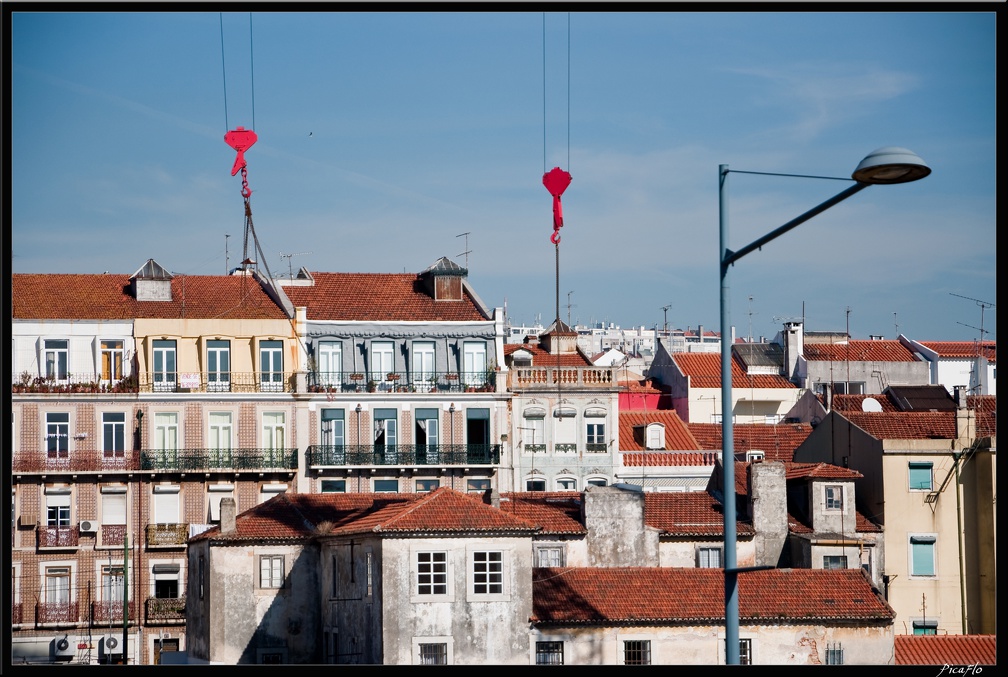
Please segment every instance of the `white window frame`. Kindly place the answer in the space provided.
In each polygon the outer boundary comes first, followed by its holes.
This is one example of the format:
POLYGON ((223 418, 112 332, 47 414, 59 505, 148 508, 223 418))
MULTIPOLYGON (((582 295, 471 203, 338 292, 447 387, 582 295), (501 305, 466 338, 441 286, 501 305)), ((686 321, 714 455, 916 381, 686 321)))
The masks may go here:
POLYGON ((566 477, 560 477, 555 480, 557 491, 577 491, 577 482, 576 478, 566 477))
POLYGON ((69 378, 69 339, 53 339, 43 339, 43 373, 46 379, 58 382, 67 382, 69 378))
POLYGON ((260 388, 261 392, 283 392, 284 388, 283 377, 283 341, 270 339, 259 341, 260 388))
POLYGON ((75 600, 74 590, 75 568, 73 564, 64 562, 44 562, 40 566, 43 584, 42 599, 48 604, 58 604, 69 603, 75 600))
POLYGON ((665 447, 665 428, 664 424, 658 423, 651 423, 646 426, 645 435, 645 449, 650 450, 663 450, 665 447))
POLYGON ((151 505, 153 512, 151 521, 155 524, 179 524, 179 511, 181 503, 181 486, 176 484, 160 484, 152 486, 152 496, 151 505))
POLYGON ((104 457, 124 457, 126 440, 126 416, 125 412, 110 411, 102 413, 102 449, 104 457))
POLYGON ((699 568, 722 568, 723 564, 723 547, 720 545, 698 545, 696 553, 696 566, 699 568), (717 563, 711 562, 711 556, 715 554, 717 557, 717 563))
POLYGON ((534 561, 533 566, 537 568, 549 567, 553 568, 565 566, 565 549, 562 545, 556 544, 540 545, 534 547, 534 561))
POLYGON ((220 465, 230 465, 233 460, 231 454, 233 447, 233 411, 209 411, 208 415, 208 450, 211 456, 211 461, 220 465))
POLYGON ((65 486, 58 486, 45 488, 46 519, 45 523, 48 528, 70 528, 71 522, 72 488, 65 486))
POLYGON ((392 341, 372 341, 371 346, 371 372, 370 379, 380 385, 385 384, 387 374, 394 371, 394 359, 395 343, 392 341))
POLYGON ((154 412, 153 448, 163 461, 172 462, 176 461, 180 434, 178 412, 154 412))
POLYGON ((69 444, 70 414, 66 412, 46 412, 46 446, 48 458, 69 458, 69 444))
POLYGON ((412 660, 415 665, 437 665, 437 663, 430 663, 424 662, 421 651, 422 645, 440 645, 444 646, 446 655, 444 665, 454 665, 454 653, 453 646, 454 638, 449 635, 445 636, 416 636, 412 638, 412 660))
POLYGON ((113 526, 125 526, 127 522, 128 511, 127 490, 126 486, 109 486, 101 488, 100 494, 101 500, 101 524, 113 526))
POLYGON ((565 640, 557 639, 535 638, 532 648, 533 654, 532 665, 564 665, 565 640), (546 660, 540 661, 540 656, 553 658, 553 660, 546 660), (559 644, 559 652, 548 650, 554 648, 559 644), (544 647, 540 652, 540 645, 544 647), (554 659, 558 656, 559 660, 554 659))
POLYGON ((619 635, 620 659, 620 665, 655 665, 654 645, 653 638, 649 636, 645 637, 632 636, 628 635, 619 635), (630 643, 638 643, 642 644, 646 651, 647 657, 647 661, 627 663, 626 658, 630 643))
POLYGON ((411 348, 412 355, 411 357, 412 377, 413 384, 418 392, 428 392, 434 388, 435 368, 435 343, 431 341, 413 341, 411 348))
POLYGON ((177 366, 177 345, 175 340, 164 339, 152 341, 152 387, 155 392, 174 392, 176 388, 178 375, 177 366))
POLYGON ((828 570, 846 569, 848 564, 848 559, 846 555, 840 554, 824 554, 822 562, 822 568, 828 570), (827 566, 827 561, 828 559, 839 566, 827 566))
POLYGON ((260 553, 257 558, 258 568, 258 588, 265 590, 278 590, 286 587, 287 574, 286 569, 286 558, 284 554, 280 553, 260 553))
POLYGON ((486 380, 485 376, 487 369, 487 347, 485 342, 465 341, 463 344, 463 373, 464 381, 466 386, 481 386, 485 384, 486 380))
POLYGON ((103 384, 112 385, 124 378, 125 360, 124 339, 101 339, 99 343, 99 374, 103 384))
POLYGON ((342 384, 342 341, 323 340, 316 343, 316 354, 317 384, 324 387, 340 388, 342 384))
POLYGON ((208 392, 226 392, 230 391, 231 374, 230 341, 225 339, 207 340, 207 380, 206 387, 208 392))
POLYGON ((454 562, 447 551, 434 547, 418 547, 411 548, 410 556, 411 582, 410 602, 415 603, 454 601, 454 562), (444 591, 439 591, 434 586, 441 586, 443 581, 444 591))
POLYGON ((221 503, 224 498, 234 498, 234 484, 228 483, 221 483, 217 484, 210 484, 207 488, 207 506, 210 523, 219 523, 221 518, 220 513, 220 509, 221 503))
POLYGON ((262 448, 265 450, 277 451, 284 452, 286 443, 286 412, 280 411, 264 411, 261 416, 262 418, 262 448))
POLYGON ((824 509, 827 511, 842 511, 844 507, 844 487, 840 484, 827 484, 823 486, 824 509))
POLYGON ((510 580, 513 552, 507 547, 485 544, 470 545, 466 547, 467 579, 467 598, 468 602, 489 601, 509 601, 511 596, 510 580), (477 588, 483 588, 486 585, 487 590, 477 592, 477 588))

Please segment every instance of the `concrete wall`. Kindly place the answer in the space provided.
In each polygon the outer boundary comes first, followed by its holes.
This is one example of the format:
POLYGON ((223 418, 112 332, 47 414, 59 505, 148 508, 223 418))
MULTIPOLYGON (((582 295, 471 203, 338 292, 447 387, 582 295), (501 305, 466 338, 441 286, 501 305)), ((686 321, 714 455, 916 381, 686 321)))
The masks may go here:
POLYGON ((588 546, 589 566, 604 567, 635 566, 657 566, 659 562, 658 545, 658 530, 644 524, 644 492, 614 487, 593 487, 586 488, 584 500, 585 525, 588 530, 588 546))
MULTIPOLYGON (((569 665, 624 665, 623 645, 626 640, 647 640, 651 642, 651 664, 656 665, 725 665, 723 626, 563 628, 533 627, 531 631, 529 663, 535 664, 536 641, 564 641, 564 664, 569 665)), ((892 665, 894 660, 893 629, 891 625, 871 626, 854 628, 807 624, 755 626, 740 624, 738 638, 751 640, 753 665, 824 665, 826 646, 837 642, 844 649, 844 665, 892 665)))
POLYGON ((748 484, 750 513, 755 532, 754 543, 755 565, 760 566, 777 566, 781 556, 788 534, 787 515, 787 496, 784 464, 780 462, 770 462, 762 461, 748 464, 748 484))

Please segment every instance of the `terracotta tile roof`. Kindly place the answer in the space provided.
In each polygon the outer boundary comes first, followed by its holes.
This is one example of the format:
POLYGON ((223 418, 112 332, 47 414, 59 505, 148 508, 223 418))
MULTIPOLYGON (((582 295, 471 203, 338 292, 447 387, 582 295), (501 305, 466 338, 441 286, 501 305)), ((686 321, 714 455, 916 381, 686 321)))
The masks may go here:
MULTIPOLYGON (((619 625, 653 623, 719 623, 724 621, 724 574, 720 569, 659 567, 655 568, 533 568, 533 624, 619 625)), ((855 621, 891 625, 896 612, 874 591, 863 570, 775 569, 749 572, 738 578, 739 619, 745 623, 816 622, 844 622, 855 621)))
MULTIPOLYGON (((879 403, 883 411, 899 411, 900 409, 887 395, 865 395, 843 394, 834 394, 832 398, 832 408, 838 411, 863 411, 863 405, 865 400, 872 399, 879 403)), ((818 397, 821 404, 825 405, 825 395, 821 394, 818 397)))
POLYGON ((985 341, 981 344, 976 341, 919 341, 920 344, 936 352, 940 358, 961 359, 971 359, 978 355, 983 355, 991 362, 996 362, 996 341, 985 341))
POLYGON ((541 529, 540 533, 544 535, 562 535, 566 534, 585 535, 587 531, 582 522, 581 514, 584 495, 580 492, 506 492, 501 494, 500 506, 501 510, 536 525, 541 529))
POLYGON ((919 361, 917 355, 898 340, 851 340, 846 343, 805 343, 803 349, 803 356, 807 361, 860 362, 910 362, 919 361))
POLYGON ((863 477, 862 473, 855 470, 823 462, 812 463, 784 462, 786 480, 828 479, 839 480, 853 480, 863 477))
POLYGON ((286 319, 284 312, 263 290, 259 283, 249 276, 176 275, 171 281, 172 301, 137 301, 131 294, 130 274, 13 274, 12 279, 12 318, 18 319, 99 320, 148 318, 233 319, 286 319))
MULTIPOLYGON (((922 411, 898 412, 852 412, 843 412, 842 416, 877 439, 954 439, 956 430, 956 412, 926 412, 922 411)), ((996 411, 976 411, 976 429, 978 437, 992 437, 996 435, 996 411)))
POLYGON ((504 353, 506 358, 519 349, 526 350, 532 354, 532 365, 536 367, 567 366, 595 366, 579 351, 573 353, 551 354, 538 345, 509 343, 504 345, 504 353))
MULTIPOLYGON (((996 666, 997 645, 995 635, 895 635, 895 665, 954 666, 996 666)), ((969 674, 977 674, 980 670, 971 670, 969 674)))
POLYGON ((413 273, 349 273, 313 272, 314 286, 287 286, 283 289, 295 307, 307 307, 306 316, 308 320, 359 321, 487 321, 475 300, 467 293, 460 301, 437 301, 425 292, 421 277, 413 273))
MULTIPOLYGON (((721 388, 721 358, 720 353, 673 353, 671 356, 682 373, 690 378, 690 387, 697 388, 721 388)), ((778 388, 797 389, 795 385, 782 376, 767 374, 747 374, 737 358, 733 356, 732 363, 732 388, 778 388)))
POLYGON ((642 379, 619 380, 618 384, 621 390, 632 393, 661 395, 664 391, 657 385, 653 379, 647 378, 642 379))
MULTIPOLYGON (((788 528, 791 533, 800 534, 810 534, 814 533, 810 522, 797 516, 789 510, 788 515, 788 528)), ((882 527, 874 523, 861 513, 855 511, 855 532, 859 534, 864 533, 882 533, 882 527)))
MULTIPOLYGON (((707 537, 722 538, 724 533, 724 516, 722 503, 706 492, 645 492, 645 523, 649 526, 659 529, 662 537, 707 537)), ((744 538, 751 537, 754 533, 751 523, 738 520, 736 524, 737 535, 744 538)))
MULTIPOLYGON (((812 430, 812 425, 804 423, 753 424, 733 424, 733 438, 736 455, 751 450, 763 450, 766 460, 775 461, 792 461, 795 449, 808 437, 812 430)), ((722 447, 722 424, 688 423, 688 428, 700 445, 700 449, 721 451, 722 447)))
POLYGON ((619 412, 619 451, 645 451, 644 439, 640 432, 635 435, 635 427, 653 423, 662 423, 665 428, 665 442, 664 449, 671 451, 689 451, 700 450, 701 447, 687 426, 674 410, 635 410, 619 412))

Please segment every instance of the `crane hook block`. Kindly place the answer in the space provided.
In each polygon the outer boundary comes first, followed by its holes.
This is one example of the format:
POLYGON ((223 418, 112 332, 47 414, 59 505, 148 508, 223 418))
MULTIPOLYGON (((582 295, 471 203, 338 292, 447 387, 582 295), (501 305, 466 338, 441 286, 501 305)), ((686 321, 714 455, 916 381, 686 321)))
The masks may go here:
POLYGON ((543 175, 543 183, 547 190, 553 197, 553 220, 554 232, 551 238, 551 242, 558 245, 560 239, 559 230, 563 225, 563 221, 561 199, 562 194, 570 184, 572 179, 571 175, 558 167, 554 167, 553 169, 543 175))
POLYGON ((232 168, 231 175, 235 175, 247 165, 243 153, 257 141, 257 134, 252 130, 247 130, 243 127, 239 126, 234 130, 229 131, 225 134, 224 139, 226 143, 237 151, 237 156, 234 164, 232 168))

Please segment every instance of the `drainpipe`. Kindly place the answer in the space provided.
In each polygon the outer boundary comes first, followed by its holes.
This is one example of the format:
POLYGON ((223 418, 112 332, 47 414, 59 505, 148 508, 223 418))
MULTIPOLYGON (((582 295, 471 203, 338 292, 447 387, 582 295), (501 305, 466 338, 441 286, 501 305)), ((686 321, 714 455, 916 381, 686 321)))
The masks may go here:
POLYGON ((961 489, 959 467, 959 462, 962 456, 962 452, 953 452, 954 462, 954 467, 956 475, 957 519, 958 554, 961 603, 961 614, 962 634, 966 636, 967 630, 966 597, 965 582, 963 548, 963 533, 961 507, 961 489))

